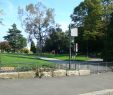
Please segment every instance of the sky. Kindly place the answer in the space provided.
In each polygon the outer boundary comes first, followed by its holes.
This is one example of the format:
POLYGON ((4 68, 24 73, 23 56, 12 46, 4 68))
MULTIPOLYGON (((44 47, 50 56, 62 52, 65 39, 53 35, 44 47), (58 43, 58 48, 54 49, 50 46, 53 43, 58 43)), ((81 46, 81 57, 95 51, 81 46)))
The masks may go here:
POLYGON ((22 33, 26 38, 27 36, 27 35, 22 28, 21 25, 20 21, 18 17, 18 8, 19 6, 25 8, 25 6, 31 3, 36 4, 37 2, 41 2, 48 8, 53 8, 55 11, 55 22, 59 24, 63 30, 64 31, 68 29, 68 26, 71 21, 70 15, 73 13, 74 8, 78 5, 80 5, 78 4, 84 0, 0 0, 0 9, 3 9, 3 15, 1 16, 3 19, 3 24, 5 25, 0 25, 0 41, 1 41, 5 40, 3 38, 6 34, 7 36, 7 32, 10 27, 11 29, 11 25, 14 23, 16 24, 18 29, 22 31, 22 33))

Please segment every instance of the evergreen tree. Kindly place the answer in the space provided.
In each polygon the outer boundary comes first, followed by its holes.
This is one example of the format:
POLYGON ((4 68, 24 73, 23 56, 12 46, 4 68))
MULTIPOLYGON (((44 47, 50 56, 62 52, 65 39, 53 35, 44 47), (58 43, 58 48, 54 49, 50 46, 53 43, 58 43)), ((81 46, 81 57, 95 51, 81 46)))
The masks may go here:
POLYGON ((23 37, 23 35, 21 35, 21 31, 17 29, 16 24, 13 24, 12 27, 12 29, 9 29, 8 34, 7 36, 4 36, 4 39, 8 41, 10 46, 11 46, 11 48, 13 52, 17 52, 19 50, 23 48, 27 45, 26 38, 23 37))

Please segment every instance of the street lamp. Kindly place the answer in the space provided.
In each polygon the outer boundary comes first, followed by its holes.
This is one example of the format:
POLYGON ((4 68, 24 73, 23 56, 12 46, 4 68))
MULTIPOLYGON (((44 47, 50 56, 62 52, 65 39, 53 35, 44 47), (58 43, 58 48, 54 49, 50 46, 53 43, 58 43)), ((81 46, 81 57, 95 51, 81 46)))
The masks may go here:
POLYGON ((78 28, 74 28, 70 27, 73 25, 71 24, 69 24, 69 69, 71 69, 71 39, 72 41, 71 37, 77 37, 78 35, 78 28))

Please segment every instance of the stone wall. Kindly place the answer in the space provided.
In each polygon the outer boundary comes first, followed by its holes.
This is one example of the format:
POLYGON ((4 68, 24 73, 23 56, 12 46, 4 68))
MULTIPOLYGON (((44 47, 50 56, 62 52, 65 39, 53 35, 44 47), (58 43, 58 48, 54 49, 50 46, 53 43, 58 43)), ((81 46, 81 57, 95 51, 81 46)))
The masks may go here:
POLYGON ((56 77, 71 76, 77 76, 81 75, 79 76, 84 75, 90 75, 90 70, 78 70, 80 71, 74 70, 66 70, 60 69, 58 70, 44 71, 35 72, 35 71, 21 72, 14 72, 0 73, 0 78, 9 78, 13 79, 18 78, 29 78, 40 77, 38 78, 47 77, 56 77))
POLYGON ((35 72, 31 71, 27 72, 10 72, 4 73, 0 73, 0 78, 6 78, 13 79, 22 78, 20 79, 29 78, 34 78, 35 76, 35 72))

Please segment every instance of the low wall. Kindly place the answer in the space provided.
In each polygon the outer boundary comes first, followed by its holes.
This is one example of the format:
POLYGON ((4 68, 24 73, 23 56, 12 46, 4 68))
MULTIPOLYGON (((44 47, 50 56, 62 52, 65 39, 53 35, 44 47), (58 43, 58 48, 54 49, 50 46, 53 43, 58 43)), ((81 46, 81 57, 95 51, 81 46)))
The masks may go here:
POLYGON ((27 72, 10 72, 4 73, 0 73, 0 78, 5 78, 12 79, 23 78, 21 79, 28 78, 34 78, 35 76, 35 72, 31 71, 27 72))
POLYGON ((38 78, 47 77, 56 77, 71 76, 77 76, 81 75, 79 76, 84 75, 90 75, 90 70, 78 70, 80 71, 74 70, 68 70, 58 69, 60 70, 48 71, 43 71, 37 72, 33 71, 23 72, 14 72, 0 73, 0 78, 12 78, 10 79, 20 78, 24 79, 25 78, 29 78, 40 77, 38 78))
POLYGON ((107 89, 105 90, 97 91, 88 93, 82 94, 79 95, 113 95, 113 89, 107 89))

